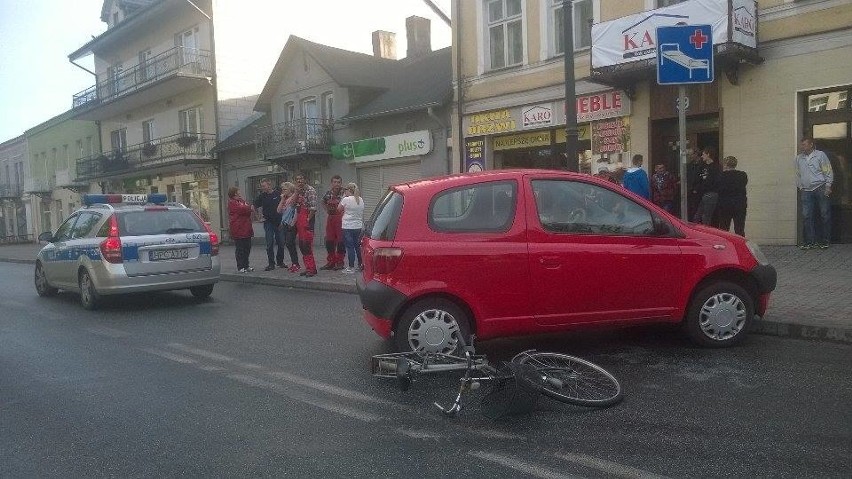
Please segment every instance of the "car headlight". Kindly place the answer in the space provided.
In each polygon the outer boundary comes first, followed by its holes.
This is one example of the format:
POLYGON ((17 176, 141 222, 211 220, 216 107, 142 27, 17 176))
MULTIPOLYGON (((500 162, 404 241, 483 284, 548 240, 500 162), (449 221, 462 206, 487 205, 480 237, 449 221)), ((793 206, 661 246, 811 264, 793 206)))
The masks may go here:
POLYGON ((761 265, 769 265, 769 260, 763 253, 757 244, 751 241, 746 241, 746 245, 753 256, 761 265))

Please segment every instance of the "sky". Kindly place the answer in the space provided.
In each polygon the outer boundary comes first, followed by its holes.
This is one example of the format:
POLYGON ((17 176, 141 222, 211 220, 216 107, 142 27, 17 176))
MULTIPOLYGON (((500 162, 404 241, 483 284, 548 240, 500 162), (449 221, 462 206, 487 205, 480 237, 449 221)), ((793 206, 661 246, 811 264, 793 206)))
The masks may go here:
MULTIPOLYGON (((107 25, 99 19, 103 0, 0 0, 0 143, 23 134, 27 130, 70 109, 73 95, 95 85, 93 76, 69 62, 68 55, 105 30, 107 25)), ((298 22, 289 33, 276 28, 247 27, 247 43, 262 44, 269 58, 265 72, 261 72, 265 81, 290 33, 315 42, 349 50, 372 54, 371 33, 377 29, 396 33, 397 58, 404 57, 406 48, 405 19, 413 14, 431 19, 432 49, 439 49, 451 45, 451 29, 421 0, 279 0, 288 15, 315 20, 298 22)), ((434 0, 445 13, 450 15, 450 0, 434 0)), ((93 70, 93 63, 90 57, 77 62, 93 70)), ((255 0, 218 0, 240 2, 249 8, 255 0)))

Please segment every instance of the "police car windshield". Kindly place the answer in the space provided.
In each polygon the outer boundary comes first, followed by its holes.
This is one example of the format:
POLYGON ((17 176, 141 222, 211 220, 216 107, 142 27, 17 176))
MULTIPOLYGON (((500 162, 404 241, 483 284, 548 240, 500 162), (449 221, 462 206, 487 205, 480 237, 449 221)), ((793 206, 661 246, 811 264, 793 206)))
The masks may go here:
POLYGON ((201 222, 191 211, 183 210, 166 210, 153 212, 149 211, 128 211, 117 215, 120 234, 124 236, 135 236, 199 232, 203 234, 206 230, 201 222))

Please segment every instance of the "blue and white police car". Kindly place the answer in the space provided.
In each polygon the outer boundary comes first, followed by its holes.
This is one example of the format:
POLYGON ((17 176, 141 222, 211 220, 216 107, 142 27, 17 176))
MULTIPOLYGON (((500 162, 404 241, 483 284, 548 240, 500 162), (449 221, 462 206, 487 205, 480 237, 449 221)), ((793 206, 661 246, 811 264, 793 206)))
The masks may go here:
POLYGON ((217 234, 191 209, 177 203, 167 203, 166 195, 89 194, 83 196, 83 206, 62 223, 55 233, 46 232, 39 235, 39 241, 47 243, 37 255, 35 270, 35 286, 39 296, 52 296, 60 289, 79 292, 82 307, 95 310, 103 296, 128 293, 188 289, 197 299, 209 298, 220 275, 219 242, 217 234))

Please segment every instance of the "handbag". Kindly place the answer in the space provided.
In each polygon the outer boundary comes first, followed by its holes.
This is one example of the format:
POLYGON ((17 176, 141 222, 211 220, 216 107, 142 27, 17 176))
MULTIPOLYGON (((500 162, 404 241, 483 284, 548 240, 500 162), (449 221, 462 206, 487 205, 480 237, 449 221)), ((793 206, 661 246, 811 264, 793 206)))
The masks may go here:
POLYGON ((296 210, 294 206, 286 206, 282 212, 282 217, 281 224, 286 225, 291 227, 295 225, 296 219, 296 210))

